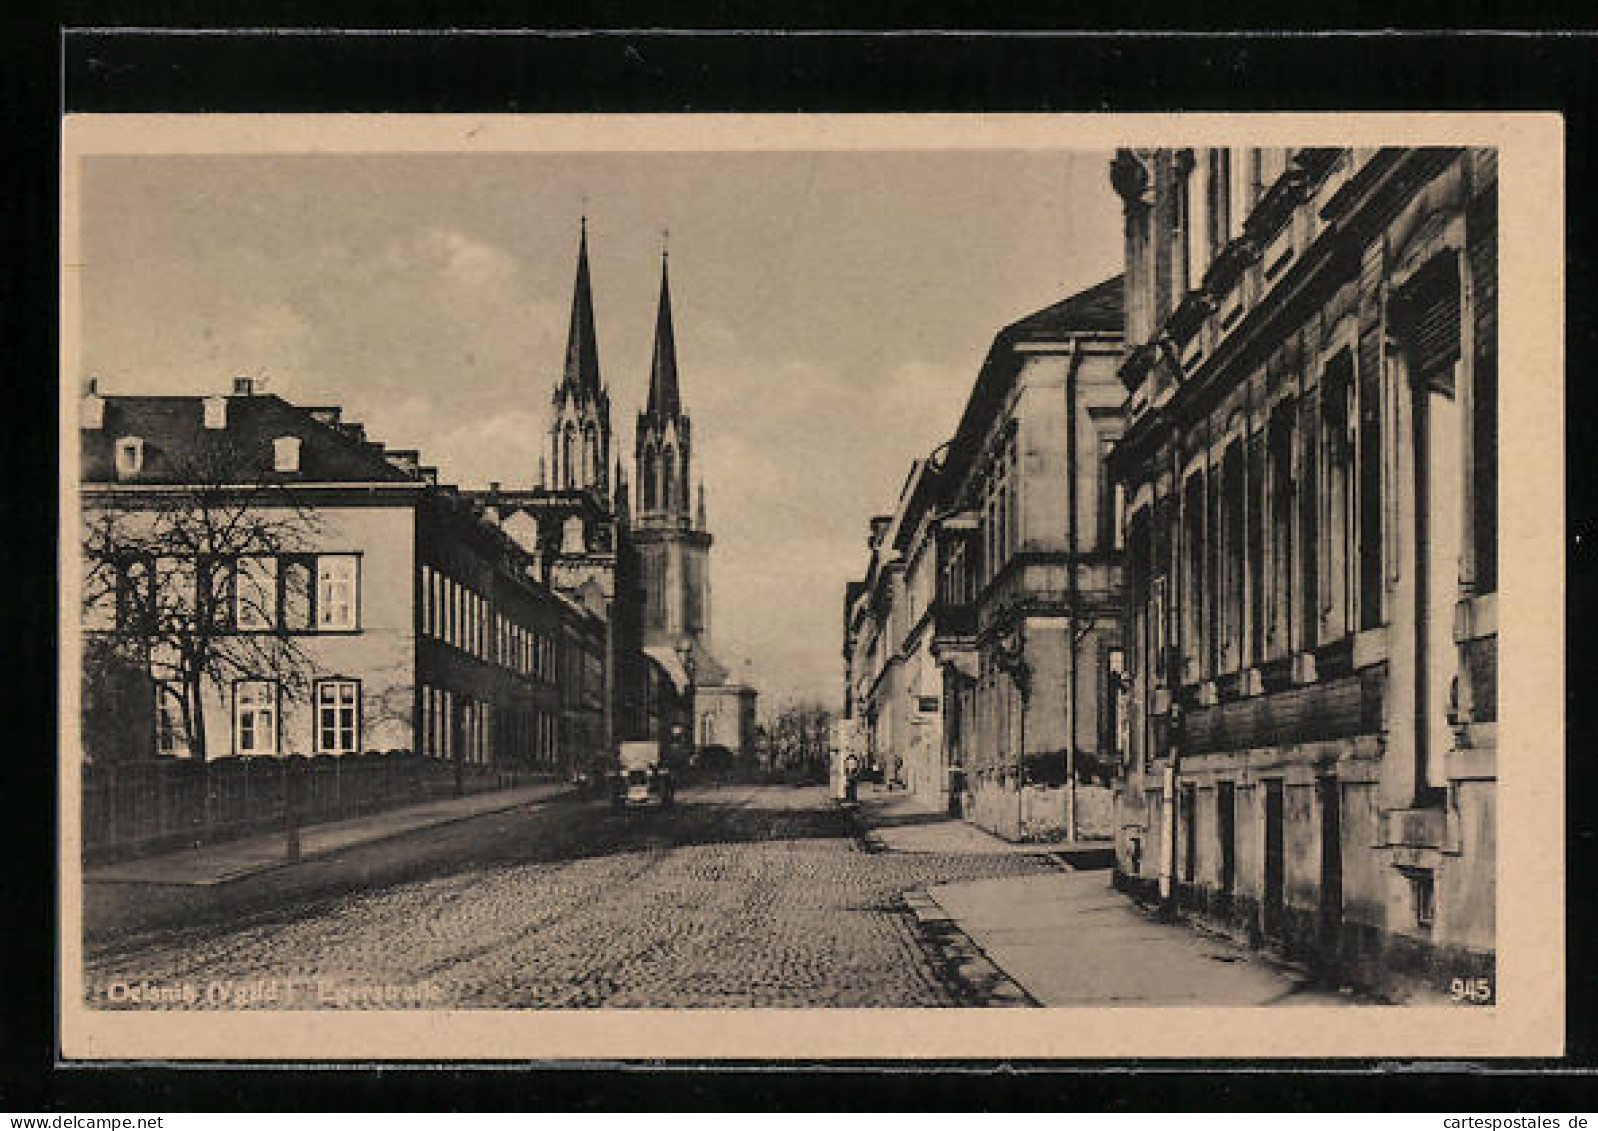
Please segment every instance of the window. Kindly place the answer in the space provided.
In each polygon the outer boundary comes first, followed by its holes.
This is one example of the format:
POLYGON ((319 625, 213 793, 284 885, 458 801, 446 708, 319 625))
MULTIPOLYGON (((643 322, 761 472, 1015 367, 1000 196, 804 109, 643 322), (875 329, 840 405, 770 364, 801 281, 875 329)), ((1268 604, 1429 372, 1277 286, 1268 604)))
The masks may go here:
POLYGON ((144 460, 144 444, 142 439, 136 435, 118 438, 115 447, 115 470, 119 478, 127 478, 137 475, 143 470, 144 460))
POLYGON ((354 555, 325 555, 317 558, 317 577, 316 600, 318 629, 325 631, 355 630, 358 626, 358 557, 354 555))
POLYGON ((424 636, 433 636, 433 624, 434 606, 432 598, 432 570, 430 566, 424 564, 421 568, 420 594, 421 604, 421 629, 424 636))
POLYGON ((569 489, 575 486, 574 466, 576 441, 576 426, 568 422, 562 433, 560 456, 560 486, 569 489))
POLYGON ((1352 360, 1346 349, 1329 364, 1322 382, 1323 459, 1324 477, 1321 553, 1325 640, 1340 640, 1352 628, 1353 572, 1357 551, 1354 530, 1352 475, 1354 446, 1352 360))
POLYGON ((1358 432, 1357 437, 1358 507, 1359 625, 1363 630, 1378 627, 1383 621, 1383 525, 1381 424, 1383 417, 1381 368, 1373 335, 1361 344, 1361 361, 1358 376, 1358 432))
POLYGON ((435 639, 444 639, 447 629, 447 616, 445 578, 435 570, 432 574, 432 633, 435 639))
POLYGON ((282 583, 282 616, 283 628, 288 631, 309 631, 317 627, 313 618, 315 569, 312 558, 284 558, 280 564, 282 583))
POLYGON ((1243 469, 1242 443, 1239 439, 1229 446, 1222 462, 1220 480, 1220 531, 1222 547, 1221 591, 1219 604, 1222 670, 1235 670, 1241 663, 1243 644, 1243 611, 1247 596, 1244 588, 1245 572, 1245 493, 1243 469))
POLYGON ((675 483, 677 472, 675 450, 669 443, 664 449, 662 455, 662 471, 660 489, 660 505, 662 510, 672 510, 676 498, 675 483))
POLYGON ((253 556, 238 558, 234 589, 234 621, 239 631, 256 631, 273 629, 277 624, 278 563, 276 558, 253 556))
POLYGON ((116 604, 116 626, 120 632, 143 635, 153 631, 154 611, 154 593, 153 589, 154 567, 153 559, 136 555, 119 563, 116 604))
POLYGON ((196 562, 196 581, 197 613, 213 632, 229 632, 234 630, 237 578, 237 558, 205 555, 196 562))
POLYGON ((1306 396, 1301 405, 1301 426, 1300 433, 1302 448, 1297 485, 1300 493, 1299 506, 1299 572, 1301 588, 1300 599, 1300 637, 1295 646, 1299 651, 1313 647, 1319 640, 1318 629, 1320 609, 1319 576, 1320 552, 1318 460, 1319 430, 1317 424, 1318 406, 1314 397, 1306 396))
POLYGON ((598 483, 598 444, 595 430, 591 424, 585 429, 583 455, 584 480, 585 484, 598 483))
POLYGON ((293 436, 282 436, 273 440, 274 469, 279 472, 296 472, 300 470, 300 457, 301 439, 293 436))
POLYGON ((1257 664, 1264 656, 1266 594, 1268 586, 1265 570, 1264 535, 1266 508, 1265 441, 1263 433, 1256 433, 1248 438, 1248 456, 1245 476, 1247 484, 1246 554, 1247 558, 1246 577, 1248 612, 1248 629, 1244 663, 1257 664))
POLYGON ((272 754, 277 752, 277 687, 276 682, 264 680, 248 680, 235 683, 234 702, 234 752, 241 756, 272 754))
POLYGON ((352 754, 360 751, 360 685, 358 681, 343 679, 319 680, 315 685, 316 752, 320 754, 352 754))
POLYGON ((1204 629, 1203 609, 1205 577, 1204 562, 1206 544, 1204 474, 1196 471, 1188 476, 1184 484, 1181 519, 1182 571, 1180 578, 1181 643, 1184 668, 1178 677, 1183 681, 1197 677, 1202 654, 1201 640, 1204 629))
POLYGON ((204 426, 207 430, 221 430, 226 428, 228 402, 226 397, 220 396, 204 398, 203 404, 204 426))
POLYGON ((165 556, 156 559, 156 613, 159 628, 192 625, 195 614, 197 576, 195 563, 192 558, 165 556))
POLYGON ((163 757, 190 757, 190 748, 182 688, 180 684, 169 681, 157 681, 155 685, 156 707, 155 715, 156 733, 156 753, 163 757))
POLYGON ((1292 530, 1294 487, 1292 450, 1293 436, 1291 406, 1284 406, 1273 415, 1268 443, 1270 510, 1270 549, 1268 608, 1268 651, 1270 656, 1278 657, 1288 652, 1293 538, 1292 530))

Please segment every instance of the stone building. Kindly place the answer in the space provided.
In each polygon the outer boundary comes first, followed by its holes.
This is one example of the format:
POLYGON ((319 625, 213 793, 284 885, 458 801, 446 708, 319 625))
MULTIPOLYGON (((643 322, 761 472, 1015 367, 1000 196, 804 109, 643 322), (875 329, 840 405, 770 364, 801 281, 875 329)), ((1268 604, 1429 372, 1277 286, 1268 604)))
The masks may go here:
POLYGON ((473 498, 441 483, 415 451, 387 449, 332 407, 302 408, 256 390, 242 377, 230 396, 108 396, 93 387, 80 404, 80 475, 85 534, 85 757, 101 761, 268 756, 415 752, 477 770, 496 768, 563 772, 595 755, 601 738, 605 623, 545 585, 534 563, 486 519, 473 498), (109 692, 117 703, 108 727, 94 717, 109 692), (201 673, 194 658, 216 656, 201 673))
POLYGON ((952 787, 969 820, 1012 839, 1109 833, 1110 727, 1099 707, 1120 656, 1120 554, 1116 498, 1104 460, 1120 433, 1123 390, 1115 376, 1121 348, 1121 280, 1116 277, 1035 313, 1001 330, 991 346, 951 441, 911 466, 893 514, 872 519, 867 574, 845 592, 846 716, 857 723, 867 765, 931 800, 945 804, 952 787))
POLYGON ((932 653, 943 668, 947 760, 962 770, 966 816, 984 828, 1015 839, 1108 835, 1112 724, 1101 707, 1120 660, 1121 570, 1117 495, 1105 461, 1121 430, 1124 392, 1115 377, 1122 344, 1122 280, 1117 276, 1008 325, 995 337, 943 459, 945 509, 937 528, 939 558, 932 653))
POLYGON ((1125 208, 1128 348, 1120 375, 1129 396, 1127 430, 1112 460, 1126 500, 1127 598, 1123 768, 1117 795, 1117 879, 1215 925, 1362 981, 1406 971, 1442 980, 1491 972, 1494 948, 1497 517, 1496 154, 1482 149, 1122 149, 1110 171, 1125 208))
POLYGON ((943 678, 931 652, 938 558, 933 533, 939 516, 941 469, 936 456, 913 461, 893 514, 872 519, 867 546, 868 564, 864 579, 847 587, 845 615, 846 719, 858 721, 856 730, 865 747, 858 753, 868 774, 939 803, 947 796, 949 781, 942 740, 943 678))

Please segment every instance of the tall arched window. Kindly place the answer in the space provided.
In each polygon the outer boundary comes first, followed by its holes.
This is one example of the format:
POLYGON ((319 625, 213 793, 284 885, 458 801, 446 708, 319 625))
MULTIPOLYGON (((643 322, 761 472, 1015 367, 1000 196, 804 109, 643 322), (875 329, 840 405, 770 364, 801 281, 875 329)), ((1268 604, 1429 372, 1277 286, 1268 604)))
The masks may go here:
POLYGON ((661 466, 661 508, 668 511, 672 509, 675 494, 674 487, 676 472, 675 448, 668 444, 663 451, 661 466))
POLYGON ((656 507, 658 494, 657 479, 656 452, 651 448, 646 448, 642 462, 643 482, 642 486, 643 494, 643 506, 646 511, 652 510, 656 507))
POLYGON ((576 433, 575 426, 569 422, 565 427, 562 440, 561 459, 561 477, 560 481, 563 487, 570 488, 575 487, 574 465, 576 433))
POLYGON ((597 483, 598 452, 597 437, 594 427, 590 424, 584 431, 583 454, 583 485, 592 485, 597 483))

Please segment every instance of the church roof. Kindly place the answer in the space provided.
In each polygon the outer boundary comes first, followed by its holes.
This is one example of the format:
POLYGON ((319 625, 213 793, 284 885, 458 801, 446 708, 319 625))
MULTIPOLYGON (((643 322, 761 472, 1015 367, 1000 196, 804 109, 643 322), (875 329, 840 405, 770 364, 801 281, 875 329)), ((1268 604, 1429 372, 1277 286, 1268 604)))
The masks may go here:
POLYGON ((573 386, 585 393, 596 395, 600 392, 600 372, 587 250, 586 225, 584 220, 581 237, 562 386, 573 386))
POLYGON ((650 381, 646 413, 650 415, 671 417, 680 414, 681 409, 666 256, 662 255, 661 284, 650 381))

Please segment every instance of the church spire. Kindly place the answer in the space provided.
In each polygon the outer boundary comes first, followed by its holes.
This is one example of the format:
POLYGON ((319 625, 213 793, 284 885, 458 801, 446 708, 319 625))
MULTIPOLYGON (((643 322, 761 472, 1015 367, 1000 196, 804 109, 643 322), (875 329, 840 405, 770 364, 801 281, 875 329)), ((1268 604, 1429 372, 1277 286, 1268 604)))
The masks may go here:
POLYGON ((573 386, 586 394, 597 394, 600 390, 600 373, 588 258, 585 214, 582 219, 576 279, 574 289, 563 379, 563 386, 573 386))
POLYGON ((670 298, 668 271, 668 252, 663 246, 662 255, 661 282, 650 384, 646 412, 652 416, 674 417, 681 412, 670 298))

